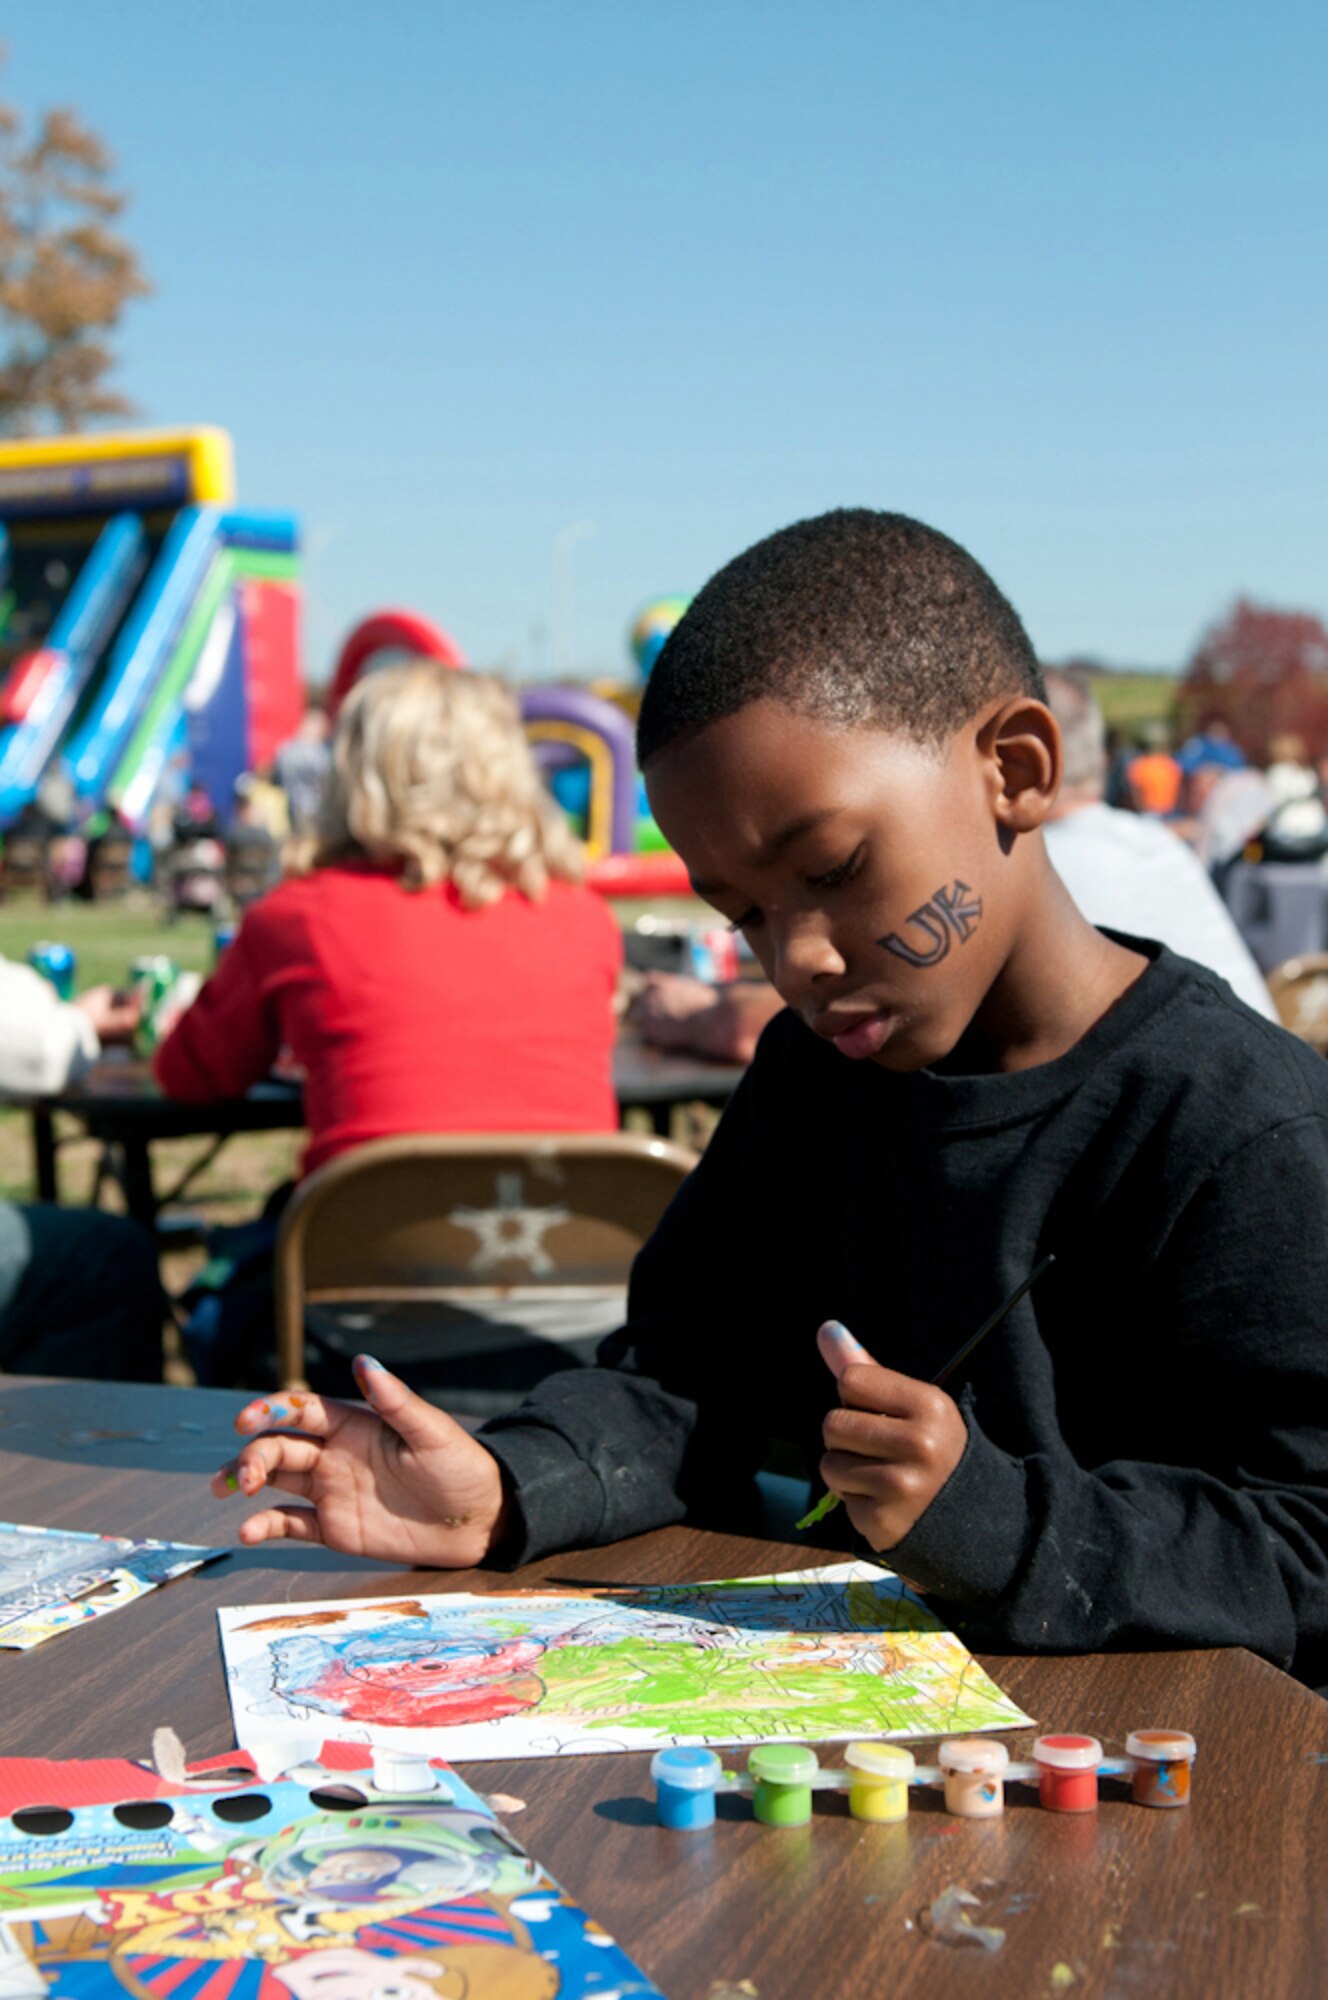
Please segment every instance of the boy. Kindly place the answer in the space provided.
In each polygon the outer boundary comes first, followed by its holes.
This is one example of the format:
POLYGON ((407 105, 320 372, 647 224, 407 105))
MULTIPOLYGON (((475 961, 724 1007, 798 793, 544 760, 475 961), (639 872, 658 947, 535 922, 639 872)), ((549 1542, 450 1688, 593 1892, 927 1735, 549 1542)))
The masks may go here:
POLYGON ((241 1431, 294 1422, 303 1436, 258 1436, 216 1484, 253 1495, 267 1481, 314 1504, 251 1516, 242 1540, 285 1534, 416 1564, 522 1560, 735 1504, 771 1437, 797 1438, 861 1537, 926 1591, 971 1643, 1020 1650, 1245 1644, 1310 1680, 1328 1680, 1328 1067, 1206 972, 1153 944, 1092 929, 1050 869, 1041 833, 1060 780, 1061 743, 1024 628, 989 578, 960 547, 907 518, 851 510, 791 526, 712 578, 667 643, 643 699, 638 746, 654 812, 703 896, 744 932, 787 1008, 772 1023, 707 1152, 636 1263, 627 1326, 604 1345, 597 1369, 552 1376, 523 1407, 472 1439, 373 1363, 358 1367, 370 1413, 320 1403, 249 1407, 241 1431), (1050 1250, 1058 1261, 968 1364, 952 1398, 929 1378, 1050 1250), (812 1330, 833 1313, 855 1330, 858 1343, 812 1330))

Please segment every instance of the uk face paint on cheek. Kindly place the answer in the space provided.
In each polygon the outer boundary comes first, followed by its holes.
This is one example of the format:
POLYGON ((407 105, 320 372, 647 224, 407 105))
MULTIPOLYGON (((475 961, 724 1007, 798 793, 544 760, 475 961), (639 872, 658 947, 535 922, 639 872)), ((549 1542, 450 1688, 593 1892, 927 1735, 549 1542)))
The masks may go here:
POLYGON ((966 943, 980 923, 983 909, 982 899, 962 880, 956 879, 949 885, 937 889, 929 900, 909 915, 907 926, 914 933, 910 938, 894 930, 877 940, 878 945, 914 967, 923 968, 940 963, 948 955, 953 942, 966 943))

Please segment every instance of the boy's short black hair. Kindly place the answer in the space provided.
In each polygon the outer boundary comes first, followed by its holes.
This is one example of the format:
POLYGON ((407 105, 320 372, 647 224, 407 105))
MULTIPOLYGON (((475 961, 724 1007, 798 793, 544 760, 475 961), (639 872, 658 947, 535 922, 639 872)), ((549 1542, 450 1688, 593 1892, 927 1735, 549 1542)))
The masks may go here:
POLYGON ((709 580, 666 641, 645 688, 638 725, 638 758, 643 767, 670 744, 764 697, 833 724, 882 726, 939 748, 986 702, 1007 693, 1047 698, 1038 663, 1020 618, 980 565, 958 543, 905 515, 846 508, 793 524, 752 546, 709 580))

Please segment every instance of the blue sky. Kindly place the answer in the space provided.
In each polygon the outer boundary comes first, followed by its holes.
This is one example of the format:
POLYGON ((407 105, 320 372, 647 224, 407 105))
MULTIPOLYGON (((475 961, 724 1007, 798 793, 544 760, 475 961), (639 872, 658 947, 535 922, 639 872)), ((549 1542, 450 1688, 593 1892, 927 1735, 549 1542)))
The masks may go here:
POLYGON ((736 550, 788 520, 841 503, 897 507, 967 543, 1013 598, 1045 658, 1085 651, 1123 663, 1174 666, 1236 594, 1328 615, 1325 348, 1328 320, 1328 149, 1322 105, 1328 26, 1321 4, 1051 0, 402 0, 0 0, 0 32, 11 50, 0 93, 26 109, 72 104, 115 150, 134 201, 126 222, 157 288, 124 322, 120 381, 152 423, 219 422, 234 433, 242 499, 298 512, 308 541, 308 669, 323 678, 344 630, 372 607, 402 603, 443 622, 475 662, 530 676, 571 655, 583 671, 623 671, 629 618, 653 594, 694 589, 736 550))

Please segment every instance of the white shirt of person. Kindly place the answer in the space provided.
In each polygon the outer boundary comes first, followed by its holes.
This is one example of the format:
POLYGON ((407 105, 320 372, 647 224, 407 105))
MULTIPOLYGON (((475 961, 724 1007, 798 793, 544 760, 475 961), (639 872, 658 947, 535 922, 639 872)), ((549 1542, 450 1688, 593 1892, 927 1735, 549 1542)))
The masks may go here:
POLYGON ((1222 976, 1241 1000, 1270 1021, 1279 1018, 1257 965, 1201 861, 1178 836, 1158 820, 1096 802, 1075 808, 1047 824, 1044 835, 1051 860, 1083 914, 1097 926, 1153 939, 1222 976))
POLYGON ((0 1090, 15 1095, 43 1095, 56 1092, 77 1079, 100 1054, 100 1040, 91 1019, 82 1009, 61 999, 49 982, 29 966, 0 957, 0 1090))

